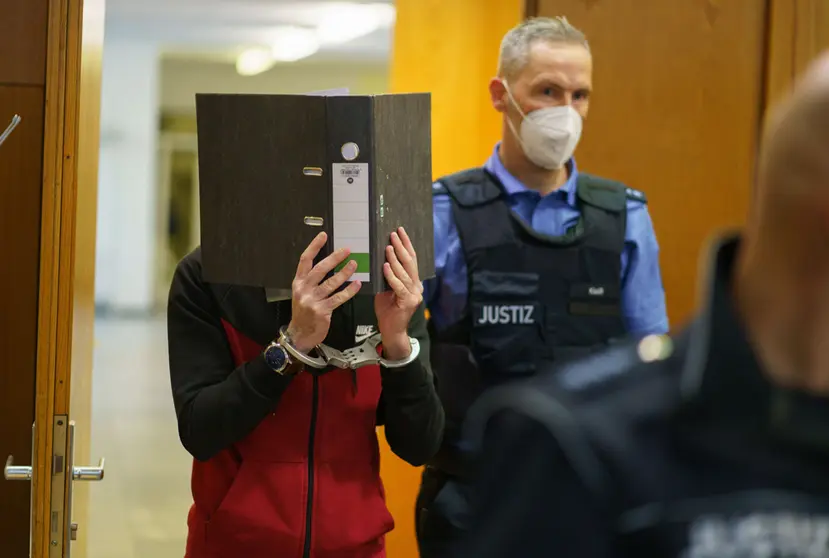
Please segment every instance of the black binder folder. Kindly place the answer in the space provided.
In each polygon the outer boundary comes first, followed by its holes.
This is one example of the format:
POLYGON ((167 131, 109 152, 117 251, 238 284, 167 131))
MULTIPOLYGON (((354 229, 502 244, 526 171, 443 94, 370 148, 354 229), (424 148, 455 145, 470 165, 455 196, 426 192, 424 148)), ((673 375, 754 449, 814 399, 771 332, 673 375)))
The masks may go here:
POLYGON ((417 252, 421 280, 434 275, 430 107, 429 94, 399 94, 364 96, 198 94, 196 98, 198 129, 201 238, 204 278, 210 282, 257 286, 284 292, 290 289, 300 254, 321 229, 327 232, 329 240, 322 256, 342 246, 350 248, 358 266, 354 278, 363 281, 362 293, 376 293, 386 289, 382 269, 391 232, 404 225, 417 252))

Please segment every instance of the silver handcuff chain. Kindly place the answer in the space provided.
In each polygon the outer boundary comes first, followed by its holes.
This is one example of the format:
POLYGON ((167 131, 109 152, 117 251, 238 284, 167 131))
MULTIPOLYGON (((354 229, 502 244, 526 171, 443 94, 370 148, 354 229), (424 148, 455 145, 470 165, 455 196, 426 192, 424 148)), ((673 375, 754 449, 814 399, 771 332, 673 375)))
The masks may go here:
POLYGON ((420 349, 418 340, 410 337, 411 351, 408 357, 396 361, 392 361, 381 357, 378 353, 377 348, 383 340, 380 333, 373 335, 354 347, 341 351, 323 344, 316 345, 316 350, 320 356, 314 357, 301 352, 293 346, 286 333, 284 326, 280 331, 279 344, 295 359, 313 368, 321 369, 331 366, 338 368, 355 370, 365 366, 378 365, 388 368, 398 368, 406 366, 418 358, 420 349))

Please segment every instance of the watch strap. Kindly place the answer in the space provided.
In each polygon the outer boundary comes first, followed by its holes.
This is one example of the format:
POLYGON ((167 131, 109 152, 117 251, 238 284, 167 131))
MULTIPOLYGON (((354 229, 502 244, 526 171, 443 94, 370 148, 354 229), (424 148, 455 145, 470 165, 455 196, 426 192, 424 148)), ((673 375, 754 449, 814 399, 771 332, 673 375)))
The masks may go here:
POLYGON ((319 369, 325 369, 328 365, 326 360, 320 357, 312 357, 298 350, 291 341, 287 333, 287 327, 283 326, 280 330, 280 334, 278 342, 294 359, 308 366, 319 369))
POLYGON ((264 354, 266 364, 276 373, 280 375, 285 375, 293 373, 291 369, 295 363, 291 358, 290 353, 281 345, 276 341, 272 341, 266 348, 264 354), (284 355, 284 364, 280 367, 274 367, 269 358, 269 353, 276 350, 282 351, 284 355))

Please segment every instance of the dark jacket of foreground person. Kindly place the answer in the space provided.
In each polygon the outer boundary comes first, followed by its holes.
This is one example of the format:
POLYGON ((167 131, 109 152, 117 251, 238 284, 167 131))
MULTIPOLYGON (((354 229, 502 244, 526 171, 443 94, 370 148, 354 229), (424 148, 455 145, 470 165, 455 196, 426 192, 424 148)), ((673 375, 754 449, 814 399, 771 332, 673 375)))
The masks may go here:
POLYGON ((730 240, 719 246, 709 284, 709 298, 700 315, 684 330, 672 336, 652 336, 522 384, 489 393, 476 406, 469 426, 470 440, 482 442, 471 528, 452 557, 590 558, 639 557, 736 558, 750 556, 779 557, 829 557, 829 399, 774 386, 764 374, 735 313, 730 290, 737 240, 730 240))

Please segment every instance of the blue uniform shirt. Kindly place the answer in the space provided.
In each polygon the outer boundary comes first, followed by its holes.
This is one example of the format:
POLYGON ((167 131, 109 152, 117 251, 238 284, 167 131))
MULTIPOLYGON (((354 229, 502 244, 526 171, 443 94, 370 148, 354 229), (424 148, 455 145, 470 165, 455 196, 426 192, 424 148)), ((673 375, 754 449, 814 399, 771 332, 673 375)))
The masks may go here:
MULTIPOLYGON (((631 334, 665 333, 669 329, 659 263, 659 249, 646 204, 628 199, 625 245, 621 258, 622 310, 627 328, 631 334)), ((437 194, 433 200, 434 234, 436 277, 424 282, 426 302, 436 329, 440 330, 460 320, 465 314, 468 293, 467 268, 451 208, 451 202, 447 194, 437 194)), ((567 183, 557 190, 545 196, 527 188, 508 172, 500 160, 497 145, 484 167, 498 178, 506 190, 511 208, 536 231, 547 235, 560 236, 581 216, 576 203, 576 181, 578 174, 574 158, 570 160, 571 172, 567 183)))

